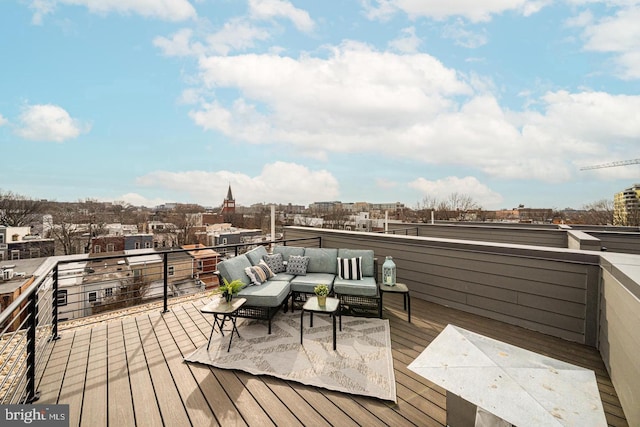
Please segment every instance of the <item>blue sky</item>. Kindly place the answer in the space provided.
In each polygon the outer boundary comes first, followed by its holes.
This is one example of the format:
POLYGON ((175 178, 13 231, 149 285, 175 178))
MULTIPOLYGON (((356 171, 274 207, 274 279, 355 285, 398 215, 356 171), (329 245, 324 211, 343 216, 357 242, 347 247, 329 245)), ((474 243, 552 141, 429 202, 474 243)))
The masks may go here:
POLYGON ((89 198, 150 206, 168 202, 193 202, 208 206, 220 205, 230 183, 237 203, 245 206, 262 202, 305 204, 330 200, 404 203, 414 208, 426 198, 445 201, 453 192, 471 196, 483 209, 525 207, 577 208, 605 198, 640 181, 640 165, 582 171, 580 167, 640 157, 640 0, 460 0, 456 1, 424 0, 292 1, 280 0, 7 0, 0 2, 0 151, 0 190, 63 202, 89 198))

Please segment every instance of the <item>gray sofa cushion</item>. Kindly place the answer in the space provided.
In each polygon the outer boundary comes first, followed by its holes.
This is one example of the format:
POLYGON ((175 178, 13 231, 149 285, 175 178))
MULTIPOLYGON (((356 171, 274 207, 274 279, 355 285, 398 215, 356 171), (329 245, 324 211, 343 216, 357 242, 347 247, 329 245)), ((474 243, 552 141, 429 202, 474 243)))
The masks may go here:
POLYGON ((276 307, 282 304, 288 296, 290 292, 290 285, 288 281, 281 281, 269 280, 258 286, 252 286, 243 288, 237 295, 247 300, 245 306, 266 307, 276 307))
POLYGON ((333 285, 333 289, 336 294, 340 294, 362 296, 377 296, 377 283, 373 277, 365 277, 361 280, 347 280, 336 277, 333 285))
POLYGON ((218 269, 225 280, 230 281, 237 279, 241 280, 247 287, 251 282, 245 272, 245 268, 253 266, 252 265, 248 258, 244 254, 233 258, 225 260, 219 263, 218 264, 218 269))
MULTIPOLYGON (((362 272, 364 277, 373 277, 374 273, 374 250, 347 249, 339 249, 337 256, 341 258, 347 258, 362 257, 362 272)), ((337 273, 337 266, 336 268, 336 275, 337 273)))
POLYGON ((272 253, 282 253, 284 261, 288 261, 291 255, 303 256, 305 250, 303 247, 285 246, 275 246, 272 253))
POLYGON ((245 253, 245 254, 251 263, 253 265, 257 265, 262 260, 265 255, 269 255, 265 247, 263 246, 259 246, 255 248, 245 253))
POLYGON ((310 258, 309 264, 307 269, 307 273, 322 273, 337 274, 337 264, 338 250, 330 248, 305 248, 305 255, 310 258))
POLYGON ((297 276, 291 280, 291 290, 295 292, 312 293, 314 292, 313 288, 317 285, 324 284, 328 286, 330 291, 331 291, 335 275, 327 273, 309 273, 304 276, 297 276))

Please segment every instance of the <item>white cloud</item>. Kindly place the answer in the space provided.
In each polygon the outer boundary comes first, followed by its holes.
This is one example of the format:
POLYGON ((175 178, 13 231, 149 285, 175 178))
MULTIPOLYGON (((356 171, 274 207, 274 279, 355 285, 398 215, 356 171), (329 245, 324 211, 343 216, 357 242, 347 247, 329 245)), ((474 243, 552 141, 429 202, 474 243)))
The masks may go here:
POLYGON ((389 46, 397 51, 405 53, 416 53, 422 42, 420 38, 416 36, 415 27, 407 27, 402 30, 402 35, 396 39, 389 42, 389 46))
POLYGON ((164 55, 169 56, 178 56, 176 57, 198 55, 205 53, 206 49, 201 43, 191 41, 193 34, 193 29, 184 28, 176 32, 168 38, 160 36, 154 38, 153 43, 155 46, 161 49, 164 55))
POLYGON ((332 49, 329 58, 316 58, 306 55, 296 59, 274 55, 242 55, 230 57, 211 57, 200 59, 201 81, 207 89, 236 88, 243 94, 228 107, 219 102, 202 104, 201 109, 191 113, 192 118, 204 128, 219 131, 230 137, 241 138, 254 142, 283 141, 310 152, 367 150, 374 149, 383 141, 397 138, 396 132, 403 132, 411 125, 434 117, 452 108, 454 104, 448 97, 471 93, 470 87, 461 80, 454 70, 448 69, 432 56, 424 54, 404 55, 376 51, 365 45, 349 42, 332 49))
POLYGON ((258 27, 243 19, 232 19, 224 24, 223 28, 215 33, 211 34, 206 37, 207 42, 210 52, 227 55, 230 51, 244 50, 254 47, 256 40, 267 40, 270 36, 269 32, 262 28, 258 27))
POLYGON ((463 21, 459 19, 451 24, 444 27, 443 36, 454 40, 457 45, 469 48, 477 48, 488 43, 488 38, 485 31, 477 32, 467 30, 463 21))
POLYGON ((421 177, 409 183, 409 187, 419 191, 424 196, 428 196, 439 201, 446 201, 453 193, 469 196, 484 209, 497 209, 503 201, 502 196, 480 182, 477 178, 469 176, 462 178, 452 176, 441 179, 431 181, 421 177))
POLYGON ((577 26, 583 25, 584 29, 583 34, 585 41, 584 50, 609 53, 614 54, 615 62, 618 68, 613 72, 618 76, 624 79, 640 79, 640 26, 640 6, 633 6, 620 9, 612 16, 607 16, 596 20, 580 15, 568 23, 577 26))
POLYGON ((298 30, 305 32, 309 32, 313 30, 315 26, 314 22, 306 11, 295 7, 290 2, 281 0, 249 0, 250 15, 255 19, 270 19, 280 17, 288 19, 293 23, 298 30))
POLYGON ((207 57, 200 60, 201 93, 198 103, 190 114, 195 123, 205 129, 222 133, 229 138, 257 144, 280 143, 302 155, 328 160, 331 153, 375 153, 397 159, 407 158, 427 164, 445 164, 469 167, 489 176, 517 180, 524 179, 558 183, 568 180, 577 173, 580 166, 597 162, 604 157, 625 158, 640 134, 640 120, 636 117, 640 107, 640 96, 612 95, 600 92, 550 92, 531 103, 537 110, 510 111, 503 108, 494 94, 497 90, 492 83, 473 75, 463 76, 426 54, 400 54, 378 51, 362 44, 348 42, 332 48, 330 55, 324 58, 307 55, 295 58, 264 54, 207 57), (218 89, 231 89, 237 92, 235 99, 215 98, 218 89))
POLYGON ((221 203, 230 184, 235 195, 244 195, 235 202, 246 206, 256 203, 265 202, 307 204, 320 199, 333 200, 339 198, 339 188, 337 179, 326 170, 311 170, 305 166, 293 163, 275 162, 264 166, 260 174, 253 177, 240 173, 225 170, 214 172, 197 171, 179 172, 155 171, 137 179, 137 185, 175 191, 185 195, 185 200, 189 200, 206 205, 214 205, 221 203), (207 185, 203 186, 204 181, 207 185))
POLYGON ((134 206, 140 206, 153 207, 158 206, 165 203, 173 202, 173 200, 168 200, 160 198, 156 198, 152 199, 148 198, 137 193, 127 193, 115 199, 116 200, 120 200, 134 206))
POLYGON ((362 2, 366 13, 370 19, 387 19, 397 11, 401 11, 412 17, 424 16, 439 20, 455 16, 463 17, 472 22, 481 22, 491 20, 492 16, 509 11, 516 11, 525 16, 534 14, 553 1, 549 0, 461 0, 453 1, 431 0, 370 0, 362 2))
POLYGON ((188 28, 182 29, 173 34, 169 37, 158 36, 153 40, 153 44, 162 50, 163 54, 167 56, 200 56, 206 54, 215 54, 226 55, 233 51, 242 51, 255 47, 255 42, 270 39, 270 33, 266 30, 256 26, 247 20, 240 18, 228 20, 218 31, 202 36, 204 42, 198 41, 196 36, 193 30, 188 28))
POLYGON ((25 107, 19 117, 19 122, 14 132, 24 139, 40 141, 49 141, 62 142, 66 140, 76 138, 82 133, 90 131, 90 125, 83 123, 77 119, 72 118, 67 111, 58 106, 49 104, 43 105, 34 105, 25 107))
POLYGON ((2 126, 8 124, 8 120, 4 117, 2 116, 4 115, 0 114, 0 126, 2 126))
POLYGON ((145 17, 149 17, 169 21, 181 21, 195 18, 197 14, 195 9, 188 0, 73 0, 32 0, 29 6, 35 12, 31 21, 35 24, 41 24, 44 16, 53 13, 57 5, 62 5, 85 6, 93 13, 107 14, 112 12, 124 14, 137 14, 145 17))

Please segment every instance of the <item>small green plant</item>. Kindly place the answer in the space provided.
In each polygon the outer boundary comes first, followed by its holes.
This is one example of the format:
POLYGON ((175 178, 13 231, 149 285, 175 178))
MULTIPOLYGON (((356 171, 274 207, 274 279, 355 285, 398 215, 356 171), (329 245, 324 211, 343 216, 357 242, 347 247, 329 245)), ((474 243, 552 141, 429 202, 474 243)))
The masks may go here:
POLYGON ((244 283, 240 280, 236 279, 230 282, 223 278, 223 285, 219 286, 219 291, 222 297, 229 301, 244 287, 244 283))
POLYGON ((328 286, 324 284, 321 284, 314 287, 314 293, 318 296, 326 296, 329 294, 329 290, 328 286))

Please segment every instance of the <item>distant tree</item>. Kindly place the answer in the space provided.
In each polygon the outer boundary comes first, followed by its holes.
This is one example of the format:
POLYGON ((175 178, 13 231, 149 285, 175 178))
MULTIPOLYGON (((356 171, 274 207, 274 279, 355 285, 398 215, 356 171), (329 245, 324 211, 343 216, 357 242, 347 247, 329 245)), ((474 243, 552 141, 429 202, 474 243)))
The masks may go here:
POLYGON ((441 200, 428 195, 423 198, 422 203, 418 203, 415 213, 421 222, 431 222, 431 212, 434 212, 434 220, 445 220, 456 219, 462 221, 468 220, 469 214, 482 208, 468 195, 455 192, 449 195, 447 199, 441 200))
POLYGON ((11 192, 4 192, 0 191, 0 224, 9 227, 20 227, 29 226, 36 216, 45 212, 49 203, 44 201, 31 199, 11 192))
POLYGON ((584 224, 601 225, 609 225, 614 223, 614 214, 613 201, 608 199, 604 199, 587 204, 583 208, 585 212, 583 220, 584 224))

